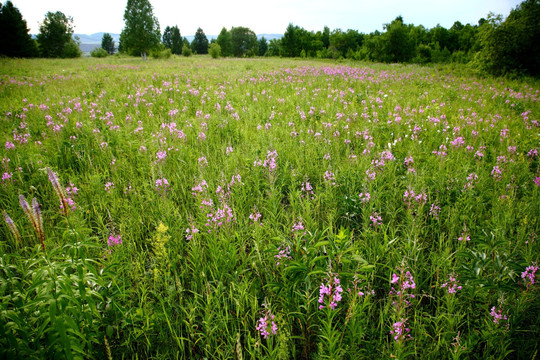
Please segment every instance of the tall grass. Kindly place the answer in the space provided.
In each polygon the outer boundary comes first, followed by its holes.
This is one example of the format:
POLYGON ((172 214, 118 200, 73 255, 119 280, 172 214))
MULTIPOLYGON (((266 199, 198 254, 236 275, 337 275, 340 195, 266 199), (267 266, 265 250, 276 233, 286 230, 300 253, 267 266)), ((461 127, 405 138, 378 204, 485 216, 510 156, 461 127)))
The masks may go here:
POLYGON ((537 281, 540 196, 538 81, 474 77, 465 69, 268 59, 227 60, 199 57, 144 61, 128 58, 60 60, 0 60, 0 126, 3 177, 0 186, 0 205, 6 224, 0 227, 0 351, 4 358, 238 358, 302 359, 417 358, 534 358, 538 352, 540 299, 537 281))

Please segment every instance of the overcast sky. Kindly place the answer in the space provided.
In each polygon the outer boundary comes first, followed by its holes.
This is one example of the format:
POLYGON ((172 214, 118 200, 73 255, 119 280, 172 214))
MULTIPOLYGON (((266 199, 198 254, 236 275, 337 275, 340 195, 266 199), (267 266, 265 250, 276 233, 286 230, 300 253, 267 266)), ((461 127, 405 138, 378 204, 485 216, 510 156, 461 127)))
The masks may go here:
MULTIPOLYGON (((244 26, 252 29, 256 34, 271 33, 283 34, 287 26, 291 22, 309 31, 320 31, 327 25, 331 30, 339 28, 343 30, 352 29, 365 33, 383 29, 383 24, 391 22, 396 16, 402 15, 406 24, 422 25, 430 29, 438 24, 449 29, 455 21, 474 24, 491 12, 505 16, 522 1, 518 0, 268 0, 264 1, 250 0, 150 0, 162 31, 167 26, 178 25, 182 36, 193 35, 200 26, 207 35, 218 35, 222 27, 244 26)), ((61 11, 74 19, 75 33, 90 34, 99 32, 120 33, 124 26, 123 17, 127 0, 11 0, 25 18, 32 34, 39 33, 39 25, 48 11, 61 11)))

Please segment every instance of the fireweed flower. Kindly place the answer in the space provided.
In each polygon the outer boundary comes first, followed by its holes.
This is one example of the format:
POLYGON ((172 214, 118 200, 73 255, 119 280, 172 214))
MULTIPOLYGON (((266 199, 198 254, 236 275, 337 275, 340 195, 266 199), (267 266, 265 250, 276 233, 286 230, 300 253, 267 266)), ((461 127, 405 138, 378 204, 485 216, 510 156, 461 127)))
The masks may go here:
POLYGON ((401 319, 401 321, 396 322, 392 325, 393 329, 390 332, 391 335, 393 335, 395 341, 398 342, 402 341, 408 338, 411 338, 411 335, 409 334, 410 330, 411 329, 407 327, 407 319, 401 319))
MULTIPOLYGON (((299 223, 293 224, 292 229, 292 237, 294 238, 300 231, 304 230, 304 227, 301 221, 297 222, 299 223)), ((304 235, 306 234, 305 230, 302 235, 304 235)))
POLYGON ((288 258, 288 260, 292 259, 290 255, 290 248, 289 246, 285 246, 285 247, 280 246, 276 249, 278 250, 278 254, 277 254, 273 257, 277 260, 276 262, 276 266, 279 266, 284 259, 287 260, 288 258))
POLYGON ((434 217, 436 220, 440 220, 439 219, 440 210, 441 210, 439 206, 434 203, 432 204, 431 205, 430 212, 430 216, 434 217))
POLYGON ((302 184, 301 190, 303 194, 300 196, 309 198, 313 200, 314 198, 314 193, 313 188, 309 181, 309 179, 306 179, 302 184))
POLYGON ((359 196, 360 200, 362 203, 366 203, 370 201, 371 197, 370 193, 366 193, 368 192, 364 193, 360 193, 359 196))
POLYGON ((458 241, 469 241, 471 240, 469 234, 466 232, 462 232, 460 237, 458 237, 458 241))
POLYGON ((530 286, 535 284, 535 275, 539 268, 539 267, 535 265, 530 265, 532 266, 528 266, 524 272, 522 272, 521 277, 525 282, 527 284, 527 288, 528 290, 530 286))
POLYGON ((371 216, 370 214, 370 219, 371 223, 370 226, 375 227, 382 225, 382 219, 380 215, 379 216, 377 212, 374 212, 371 216))
POLYGON ((457 284, 459 284, 459 282, 454 275, 450 275, 448 281, 442 284, 441 287, 443 288, 447 288, 448 293, 451 294, 455 294, 457 291, 462 289, 462 286, 457 284))
POLYGON ((326 297, 330 302, 327 306, 334 311, 338 304, 342 299, 343 289, 340 284, 340 280, 336 275, 333 279, 329 279, 328 284, 321 283, 319 293, 319 297, 318 302, 322 305, 319 305, 319 309, 324 309, 326 301, 325 302, 326 297))
POLYGON ((275 316, 269 312, 265 316, 260 318, 257 322, 256 330, 257 330, 264 339, 269 339, 267 338, 271 335, 276 335, 278 329, 277 325, 274 320, 275 316))
POLYGON ((496 181, 500 181, 502 178, 502 169, 499 168, 499 166, 494 166, 491 172, 491 174, 496 181))
POLYGON ((405 272, 402 268, 399 275, 395 273, 392 276, 391 283, 392 285, 389 293, 393 298, 392 304, 400 320, 394 323, 391 331, 390 332, 393 336, 395 341, 399 342, 411 337, 409 334, 410 330, 407 326, 408 319, 403 317, 406 313, 408 308, 411 304, 409 300, 414 299, 415 295, 411 292, 416 288, 415 280, 409 270, 405 272))
POLYGON ((336 185, 335 178, 335 177, 334 173, 330 171, 326 171, 323 176, 325 183, 326 183, 333 186, 336 185))
POLYGON ((169 186, 168 180, 166 178, 162 178, 160 179, 156 179, 155 184, 155 188, 161 195, 165 195, 167 190, 168 190, 169 186))
POLYGON ((192 239, 195 234, 199 232, 199 229, 198 229, 194 227, 190 227, 186 228, 186 240, 189 241, 192 239))
POLYGON ((117 246, 118 245, 122 244, 122 240, 120 235, 111 234, 108 238, 107 243, 109 247, 117 246))
POLYGON ((491 309, 490 315, 491 315, 493 319, 492 319, 495 324, 499 324, 501 320, 507 320, 507 316, 502 314, 502 309, 503 308, 499 307, 498 311, 494 305, 491 309))
POLYGON ((255 211, 249 215, 250 223, 251 224, 258 224, 261 226, 263 225, 260 219, 262 216, 257 210, 253 210, 255 211))
POLYGON ((105 191, 107 191, 109 194, 113 188, 114 189, 115 186, 114 183, 113 183, 109 181, 110 182, 105 183, 104 187, 105 191))

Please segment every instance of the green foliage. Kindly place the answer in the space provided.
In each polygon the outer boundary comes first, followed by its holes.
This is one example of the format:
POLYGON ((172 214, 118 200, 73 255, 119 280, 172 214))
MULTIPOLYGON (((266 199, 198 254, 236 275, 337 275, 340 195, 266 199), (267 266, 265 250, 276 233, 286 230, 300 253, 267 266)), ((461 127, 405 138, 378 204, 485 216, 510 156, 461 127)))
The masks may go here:
POLYGON ((109 54, 105 49, 101 48, 96 48, 92 50, 90 54, 93 57, 100 58, 107 57, 109 54))
POLYGON ((29 30, 26 22, 17 8, 13 4, 11 1, 7 1, 3 6, 0 2, 0 34, 3 34, 0 38, 0 55, 11 57, 34 57, 38 55, 36 44, 29 34, 29 30))
POLYGON ((65 58, 76 58, 81 56, 82 55, 82 51, 80 50, 78 40, 70 39, 70 41, 66 43, 63 49, 62 53, 62 57, 65 58))
POLYGON ((207 38, 204 32, 201 28, 198 28, 196 32, 193 40, 191 44, 191 49, 197 54, 206 54, 208 53, 208 49, 209 43, 207 38))
POLYGON ((233 27, 230 31, 231 36, 232 52, 233 56, 238 57, 243 57, 247 56, 250 57, 255 56, 258 52, 258 46, 256 34, 248 28, 244 27, 233 27))
POLYGON ((536 76, 540 74, 540 45, 538 40, 540 36, 540 2, 536 0, 525 0, 513 10, 504 21, 499 17, 490 17, 480 28, 480 34, 481 50, 477 57, 477 61, 480 68, 492 74, 499 75, 507 73, 523 73, 536 76))
POLYGON ((221 48, 219 44, 216 41, 215 43, 211 43, 209 49, 209 54, 210 54, 212 58, 216 59, 220 57, 221 52, 221 48))
POLYGON ((264 36, 259 39, 258 42, 258 56, 266 56, 268 49, 268 43, 265 37, 264 36))
POLYGON ((72 41, 73 27, 73 19, 65 15, 64 13, 58 11, 54 13, 48 11, 43 22, 40 26, 40 31, 37 36, 37 40, 39 45, 39 50, 42 57, 52 58, 69 57, 75 53, 72 41), (67 52, 64 52, 64 47, 68 47, 67 52))
POLYGON ((124 14, 124 18, 125 26, 120 35, 120 45, 119 47, 122 51, 131 55, 140 55, 144 60, 151 50, 155 49, 159 46, 161 37, 158 19, 153 14, 153 10, 152 6, 148 0, 128 0, 124 14))
POLYGON ((221 49, 221 55, 224 57, 232 56, 233 52, 232 47, 232 43, 231 32, 229 32, 224 26, 218 36, 216 41, 219 45, 221 49))
MULTIPOLYGON (((309 50, 303 49, 307 59, 212 59, 208 56, 142 62, 129 57, 87 58, 73 60, 1 59, 0 75, 5 77, 0 98, 2 178, 0 187, 0 358, 281 359, 392 359, 535 358, 540 340, 539 249, 540 166, 536 126, 540 111, 536 79, 478 78, 469 67, 458 64, 435 66, 339 63, 328 59, 309 60, 309 50)), ((382 37, 367 35, 361 47, 343 54, 335 45, 317 51, 321 57, 366 56, 365 48, 382 37)), ((420 42, 431 55, 430 38, 420 42)), ((422 39, 426 32, 417 29, 414 39, 422 39)))
POLYGON ((112 37, 109 33, 104 33, 102 38, 101 47, 103 49, 110 55, 114 54, 116 50, 114 41, 112 37))
POLYGON ((158 48, 151 51, 151 56, 155 59, 168 59, 171 57, 172 53, 171 49, 167 48, 158 48))
POLYGON ((164 31, 163 36, 163 43, 165 47, 171 49, 172 54, 180 55, 182 48, 182 38, 178 26, 171 27, 167 26, 164 31))
POLYGON ((190 57, 192 54, 191 46, 190 48, 189 45, 183 44, 182 53, 182 55, 186 57, 190 57))

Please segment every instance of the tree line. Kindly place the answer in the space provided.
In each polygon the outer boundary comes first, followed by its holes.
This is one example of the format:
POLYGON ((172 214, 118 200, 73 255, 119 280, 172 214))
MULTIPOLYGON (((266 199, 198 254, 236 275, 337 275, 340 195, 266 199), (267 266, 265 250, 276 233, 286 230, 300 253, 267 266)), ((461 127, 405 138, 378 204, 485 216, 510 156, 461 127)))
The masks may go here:
MULTIPOLYGON (((160 26, 149 0, 128 0, 124 15, 125 26, 122 31, 117 49, 109 33, 104 34, 101 48, 94 51, 92 56, 104 56, 119 52, 146 58, 149 54, 155 57, 168 57, 172 55, 210 54, 213 58, 222 57, 279 56, 286 57, 348 59, 390 63, 468 63, 491 74, 500 75, 508 73, 540 75, 540 0, 525 0, 509 13, 507 19, 491 14, 474 25, 455 22, 450 29, 439 26, 429 29, 421 25, 406 24, 400 15, 384 26, 383 31, 366 34, 350 29, 346 31, 326 27, 321 31, 308 31, 292 23, 288 25, 282 38, 267 41, 264 37, 259 40, 251 29, 244 27, 223 28, 217 38, 209 41, 203 30, 198 28, 192 42, 181 36, 178 26, 167 26, 161 35, 160 26)), ((5 5, 0 4, 0 29, 4 35, 0 40, 0 55, 12 57, 76 57, 81 55, 77 41, 73 36, 73 19, 60 12, 47 12, 36 40, 32 39, 22 16, 9 0, 5 5)))

